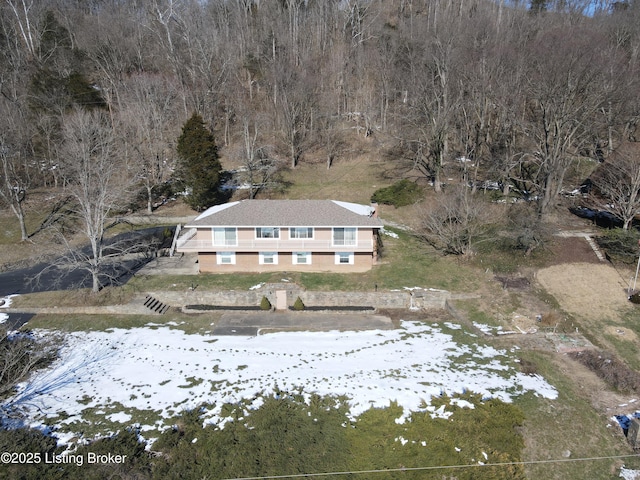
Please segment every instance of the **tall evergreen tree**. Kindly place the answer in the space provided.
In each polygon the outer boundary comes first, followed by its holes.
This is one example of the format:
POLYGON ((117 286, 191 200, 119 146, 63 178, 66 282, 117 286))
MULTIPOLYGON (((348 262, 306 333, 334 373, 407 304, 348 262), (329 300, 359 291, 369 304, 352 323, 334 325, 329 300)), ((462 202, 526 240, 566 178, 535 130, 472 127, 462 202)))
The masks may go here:
POLYGON ((221 165, 219 161, 218 151, 213 134, 207 129, 200 114, 194 113, 184 125, 177 144, 177 151, 180 163, 178 173, 189 194, 186 198, 187 203, 193 208, 200 211, 216 203, 220 203, 220 193, 219 188, 221 169, 221 165))

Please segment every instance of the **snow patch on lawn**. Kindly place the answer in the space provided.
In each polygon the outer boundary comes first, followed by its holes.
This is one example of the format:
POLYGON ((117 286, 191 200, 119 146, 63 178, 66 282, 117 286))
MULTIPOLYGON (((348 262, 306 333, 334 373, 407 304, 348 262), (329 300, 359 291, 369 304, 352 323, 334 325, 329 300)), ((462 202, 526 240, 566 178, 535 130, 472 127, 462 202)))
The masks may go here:
POLYGON ((627 469, 623 466, 622 465, 620 472, 619 477, 624 479, 625 480, 636 480, 640 479, 640 470, 627 469))
POLYGON ((124 412, 120 412, 112 414, 111 414, 107 416, 107 419, 113 422, 126 423, 130 421, 132 417, 131 415, 124 412))
MULTIPOLYGON (((61 423, 57 413, 66 412, 64 423, 82 422, 83 410, 90 408, 112 412, 116 404, 118 413, 106 414, 114 421, 126 423, 137 410, 159 412, 160 419, 152 425, 141 425, 142 432, 171 426, 171 419, 184 410, 208 404, 204 417, 207 423, 225 423, 220 410, 224 403, 238 403, 245 399, 255 399, 250 408, 258 408, 262 402, 261 395, 304 388, 305 393, 348 396, 351 415, 357 416, 372 407, 385 408, 394 400, 404 409, 403 418, 408 412, 423 410, 425 402, 432 416, 447 418, 451 414, 444 408, 429 407, 430 399, 444 394, 451 395, 468 391, 510 402, 513 397, 529 391, 549 399, 557 398, 557 391, 538 375, 524 375, 513 366, 511 353, 488 346, 456 343, 443 325, 403 322, 403 329, 350 332, 282 332, 254 337, 197 335, 166 327, 117 329, 106 332, 78 332, 69 334, 58 359, 51 367, 36 374, 29 383, 20 384, 18 393, 6 401, 24 413, 33 426, 61 423)), ((458 407, 470 407, 462 399, 455 402, 458 407)))
MULTIPOLYGON (((8 308, 11 306, 12 300, 13 298, 18 296, 17 294, 13 294, 2 298, 0 298, 0 309, 4 308, 8 308)), ((9 315, 0 311, 0 324, 4 323, 8 320, 9 316, 9 315)))
POLYGON ((384 227, 380 229, 380 233, 384 235, 388 236, 392 238, 398 239, 399 237, 399 235, 393 231, 387 230, 384 227))

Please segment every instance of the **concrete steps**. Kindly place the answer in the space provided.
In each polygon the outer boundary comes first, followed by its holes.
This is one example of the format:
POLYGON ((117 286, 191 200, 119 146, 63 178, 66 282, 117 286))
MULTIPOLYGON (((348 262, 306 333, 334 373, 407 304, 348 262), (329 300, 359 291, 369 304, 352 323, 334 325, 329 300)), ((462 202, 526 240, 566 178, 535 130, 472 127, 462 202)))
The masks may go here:
POLYGON ((144 303, 145 307, 154 312, 162 315, 167 312, 170 307, 169 305, 165 304, 159 300, 158 300, 150 295, 146 295, 144 303))
POLYGON ((587 235, 584 236, 584 237, 600 261, 604 262, 607 260, 606 259, 602 252, 599 248, 596 243, 591 236, 587 235))

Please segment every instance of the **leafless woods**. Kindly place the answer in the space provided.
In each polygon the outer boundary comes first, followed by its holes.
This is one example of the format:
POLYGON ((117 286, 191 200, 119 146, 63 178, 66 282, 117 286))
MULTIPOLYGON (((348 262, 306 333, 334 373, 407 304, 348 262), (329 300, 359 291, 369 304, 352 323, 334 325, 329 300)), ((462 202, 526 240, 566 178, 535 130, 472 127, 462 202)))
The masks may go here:
POLYGON ((101 110, 108 120, 106 126, 119 154, 147 195, 147 210, 153 209, 152 190, 170 177, 175 160, 175 141, 185 120, 197 111, 214 132, 222 149, 246 167, 252 195, 269 183, 274 168, 321 158, 328 168, 348 150, 349 139, 373 137, 400 169, 413 169, 441 190, 443 167, 458 159, 472 159, 474 166, 463 171, 465 181, 495 180, 537 199, 540 216, 553 209, 573 158, 605 159, 620 143, 636 140, 640 110, 638 60, 640 49, 640 4, 634 0, 618 2, 511 2, 485 0, 395 1, 371 0, 326 1, 184 0, 153 0, 148 2, 4 0, 0 4, 0 98, 4 199, 19 215, 20 197, 9 194, 39 185, 76 184, 61 167, 66 154, 65 123, 71 110, 101 110))

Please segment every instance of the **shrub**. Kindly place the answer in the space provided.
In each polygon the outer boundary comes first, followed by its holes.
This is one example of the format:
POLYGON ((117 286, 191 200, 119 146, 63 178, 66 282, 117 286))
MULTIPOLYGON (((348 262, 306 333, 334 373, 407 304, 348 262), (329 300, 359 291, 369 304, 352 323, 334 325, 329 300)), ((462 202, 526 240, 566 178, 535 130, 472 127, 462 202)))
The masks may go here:
POLYGON ((544 245, 551 236, 548 226, 543 222, 537 212, 535 206, 531 202, 513 205, 509 208, 508 215, 508 235, 510 235, 512 248, 523 251, 525 255, 528 255, 536 249, 544 245))
POLYGON ((261 310, 265 310, 266 311, 271 309, 272 307, 271 303, 270 302, 266 296, 263 296, 261 301, 260 306, 261 310))
POLYGON ((605 231, 604 234, 596 238, 598 245, 606 251, 607 255, 616 260, 625 263, 634 263, 637 257, 638 251, 638 242, 640 238, 640 233, 634 229, 626 230, 619 228, 615 228, 610 230, 605 231))
POLYGON ((304 310, 305 306, 300 297, 297 297, 296 301, 294 302, 293 309, 297 311, 301 311, 304 310))
POLYGON ((376 190, 371 198, 372 202, 376 202, 382 204, 392 205, 398 207, 409 205, 415 203, 423 197, 424 193, 422 187, 406 179, 404 179, 390 186, 376 190))
POLYGON ((57 465, 48 464, 44 462, 45 456, 51 457, 61 454, 61 449, 57 447, 57 442, 55 438, 47 435, 38 430, 29 428, 6 429, 0 427, 0 451, 29 455, 34 458, 40 457, 40 461, 17 463, 6 463, 2 465, 0 472, 0 478, 11 478, 29 480, 38 480, 44 478, 63 478, 58 471, 57 465))
POLYGON ((210 425, 204 426, 202 417, 196 424, 194 415, 190 413, 181 430, 175 428, 163 433, 153 448, 162 453, 156 457, 153 478, 230 478, 279 475, 285 472, 319 472, 335 470, 347 470, 350 456, 344 425, 347 420, 346 403, 337 398, 308 395, 308 405, 303 394, 296 392, 275 391, 272 395, 263 397, 264 401, 257 409, 249 408, 244 403, 224 404, 220 415, 228 418, 223 427, 210 425), (169 442, 163 437, 170 437, 169 442))
POLYGON ((470 190, 462 186, 448 191, 437 197, 434 203, 424 208, 419 217, 423 227, 423 238, 431 245, 447 254, 462 255, 469 255, 474 253, 474 244, 492 228, 492 224, 497 223, 501 212, 485 201, 483 197, 478 194, 472 194, 470 190))
POLYGON ((521 372, 526 375, 534 375, 538 373, 537 365, 533 362, 523 358, 519 358, 519 363, 521 372))

